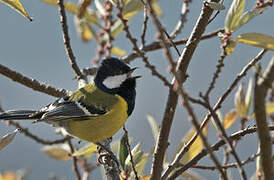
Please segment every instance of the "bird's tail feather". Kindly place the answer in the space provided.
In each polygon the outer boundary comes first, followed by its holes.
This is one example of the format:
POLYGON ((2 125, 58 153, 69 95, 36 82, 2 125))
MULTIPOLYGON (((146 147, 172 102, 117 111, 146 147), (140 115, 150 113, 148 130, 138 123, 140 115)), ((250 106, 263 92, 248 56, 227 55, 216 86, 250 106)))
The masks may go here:
POLYGON ((11 110, 9 111, 8 111, 0 113, 0 119, 11 120, 21 120, 36 119, 36 118, 29 116, 32 114, 36 112, 37 111, 31 110, 11 110))

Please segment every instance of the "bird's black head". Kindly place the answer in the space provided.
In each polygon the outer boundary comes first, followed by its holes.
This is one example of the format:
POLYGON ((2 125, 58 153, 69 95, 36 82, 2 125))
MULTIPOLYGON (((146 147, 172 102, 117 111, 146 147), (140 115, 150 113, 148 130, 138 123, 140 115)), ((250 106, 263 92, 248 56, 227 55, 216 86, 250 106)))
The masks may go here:
POLYGON ((116 58, 108 58, 103 60, 98 70, 94 80, 96 86, 102 90, 103 91, 112 94, 116 94, 123 89, 127 89, 124 87, 134 84, 134 88, 132 89, 135 89, 135 80, 136 78, 131 77, 132 72, 137 68, 132 68, 132 69, 122 61, 116 58), (132 80, 127 81, 127 80, 132 78, 132 80), (134 83, 131 81, 134 80, 134 83))

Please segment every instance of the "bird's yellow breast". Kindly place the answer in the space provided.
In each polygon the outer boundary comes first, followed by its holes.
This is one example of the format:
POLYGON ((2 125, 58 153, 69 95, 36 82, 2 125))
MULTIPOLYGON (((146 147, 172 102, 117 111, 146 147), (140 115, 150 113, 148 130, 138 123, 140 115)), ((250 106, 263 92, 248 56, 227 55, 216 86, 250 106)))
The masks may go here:
POLYGON ((89 141, 94 143, 103 141, 103 140, 112 136, 123 126, 127 119, 128 118, 127 111, 128 108, 127 103, 123 98, 118 95, 115 95, 118 99, 117 103, 113 105, 110 111, 109 111, 105 114, 92 117, 91 116, 89 120, 75 121, 73 120, 69 122, 67 130, 70 134, 75 136, 83 140, 89 141))

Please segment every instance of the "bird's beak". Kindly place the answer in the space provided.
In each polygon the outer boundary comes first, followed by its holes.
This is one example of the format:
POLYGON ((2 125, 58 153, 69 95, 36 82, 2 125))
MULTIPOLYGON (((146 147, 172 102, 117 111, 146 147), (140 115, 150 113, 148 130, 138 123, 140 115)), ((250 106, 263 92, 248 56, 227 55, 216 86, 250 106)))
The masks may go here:
POLYGON ((128 77, 129 77, 136 79, 142 77, 140 76, 132 76, 132 73, 137 69, 139 68, 137 67, 135 67, 131 69, 128 73, 128 77))

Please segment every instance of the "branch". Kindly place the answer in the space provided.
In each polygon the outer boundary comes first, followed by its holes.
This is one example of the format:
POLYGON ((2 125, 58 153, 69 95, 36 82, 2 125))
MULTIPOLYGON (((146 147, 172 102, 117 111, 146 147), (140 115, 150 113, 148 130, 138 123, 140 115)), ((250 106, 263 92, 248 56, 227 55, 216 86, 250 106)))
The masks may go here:
MULTIPOLYGON (((255 154, 249 157, 244 161, 241 162, 242 165, 245 165, 256 160, 256 159, 260 154, 258 153, 256 154, 255 154)), ((195 165, 190 168, 194 168, 204 170, 214 170, 218 169, 214 166, 205 166, 195 165)), ((230 163, 232 164, 227 164, 221 167, 224 169, 235 168, 237 168, 237 163, 230 163)))
MULTIPOLYGON (((208 153, 206 149, 203 149, 201 152, 190 161, 182 167, 175 171, 168 179, 169 180, 171 180, 175 179, 185 171, 193 166, 199 162, 203 157, 207 156, 208 153)), ((254 133, 257 131, 257 127, 252 127, 239 131, 235 133, 228 137, 231 139, 234 140, 240 140, 243 136, 254 133)), ((211 149, 214 151, 218 151, 221 146, 225 145, 225 141, 223 140, 219 140, 218 142, 211 146, 211 149)), ((267 128, 271 131, 274 131, 274 126, 270 126, 267 128)))
POLYGON ((23 127, 18 123, 14 121, 8 121, 8 124, 13 126, 17 128, 18 129, 20 129, 20 132, 24 134, 26 136, 38 143, 45 145, 64 144, 62 143, 64 143, 69 139, 70 139, 72 138, 68 136, 64 138, 52 141, 46 140, 43 139, 30 132, 29 132, 28 128, 25 128, 23 127))
POLYGON ((62 26, 63 36, 64 44, 66 52, 70 62, 70 64, 74 71, 76 75, 78 80, 83 79, 85 79, 82 74, 78 66, 74 55, 70 44, 70 38, 68 33, 68 29, 66 17, 65 10, 63 2, 63 0, 58 0, 59 9, 60 15, 60 22, 62 26))
MULTIPOLYGON (((145 52, 148 52, 158 50, 162 48, 162 47, 159 41, 155 41, 143 47, 138 48, 145 52)), ((219 32, 224 32, 224 29, 218 29, 214 31, 204 35, 201 38, 201 40, 205 40, 210 38, 215 37, 217 36, 219 32)), ((140 57, 136 52, 134 52, 123 58, 122 59, 127 63, 129 63, 135 59, 135 58, 140 57)), ((187 43, 188 39, 182 39, 184 40, 175 41, 174 44, 177 45, 182 45, 187 43)), ((171 47, 172 45, 172 43, 168 43, 168 46, 171 47)))
MULTIPOLYGON (((161 175, 164 156, 168 145, 168 139, 174 115, 178 100, 178 94, 171 88, 170 88, 167 102, 166 107, 163 118, 159 135, 154 155, 152 168, 151 173, 151 180, 156 180, 160 179, 161 175)), ((189 64, 192 58, 192 56, 200 40, 202 35, 204 32, 207 25, 209 19, 214 10, 204 5, 199 18, 187 42, 186 47, 180 57, 178 61, 176 70, 182 78, 182 84, 186 77, 186 72, 189 64)), ((174 80, 172 85, 176 85, 174 80)), ((218 0, 215 1, 218 2, 218 0)))
POLYGON ((4 66, 0 64, 0 74, 1 74, 9 78, 14 81, 19 83, 32 89, 36 91, 37 91, 56 97, 62 97, 66 96, 68 92, 64 89, 59 89, 45 83, 42 83, 36 80, 25 76, 4 66))
MULTIPOLYGON (((81 180, 81 175, 78 168, 77 161, 78 161, 77 157, 73 156, 72 155, 73 165, 73 169, 76 175, 77 179, 77 180, 81 180)), ((70 148, 71 154, 75 153, 74 152, 74 148, 72 144, 71 139, 67 139, 67 142, 70 148)))
POLYGON ((258 128, 258 138, 259 136, 262 164, 262 168, 264 175, 264 179, 268 180, 272 179, 274 175, 273 169, 272 158, 272 146, 271 137, 268 130, 267 125, 266 113, 265 104, 265 100, 267 93, 268 88, 269 88, 268 84, 272 84, 274 80, 274 58, 272 58, 263 76, 263 78, 256 77, 255 89, 254 94, 254 110, 256 119, 256 123, 258 128))
MULTIPOLYGON (((221 108, 221 106, 224 101, 232 91, 237 85, 242 78, 246 75, 247 71, 257 63, 263 56, 266 52, 266 50, 263 50, 259 52, 257 56, 250 61, 242 70, 237 76, 236 78, 228 88, 225 92, 219 99, 218 101, 215 105, 213 109, 215 111, 220 108, 221 108)), ((167 172, 172 172, 172 171, 178 164, 180 160, 194 142, 196 139, 198 135, 196 132, 195 134, 188 142, 180 151, 177 155, 173 162, 168 167, 164 173, 163 177, 164 175, 165 177, 167 172)), ((200 126, 201 129, 203 129, 207 124, 211 116, 211 115, 209 112, 205 117, 203 121, 200 126)), ((198 101, 196 101, 193 99, 194 101, 191 102, 199 103, 199 99, 198 101)))

